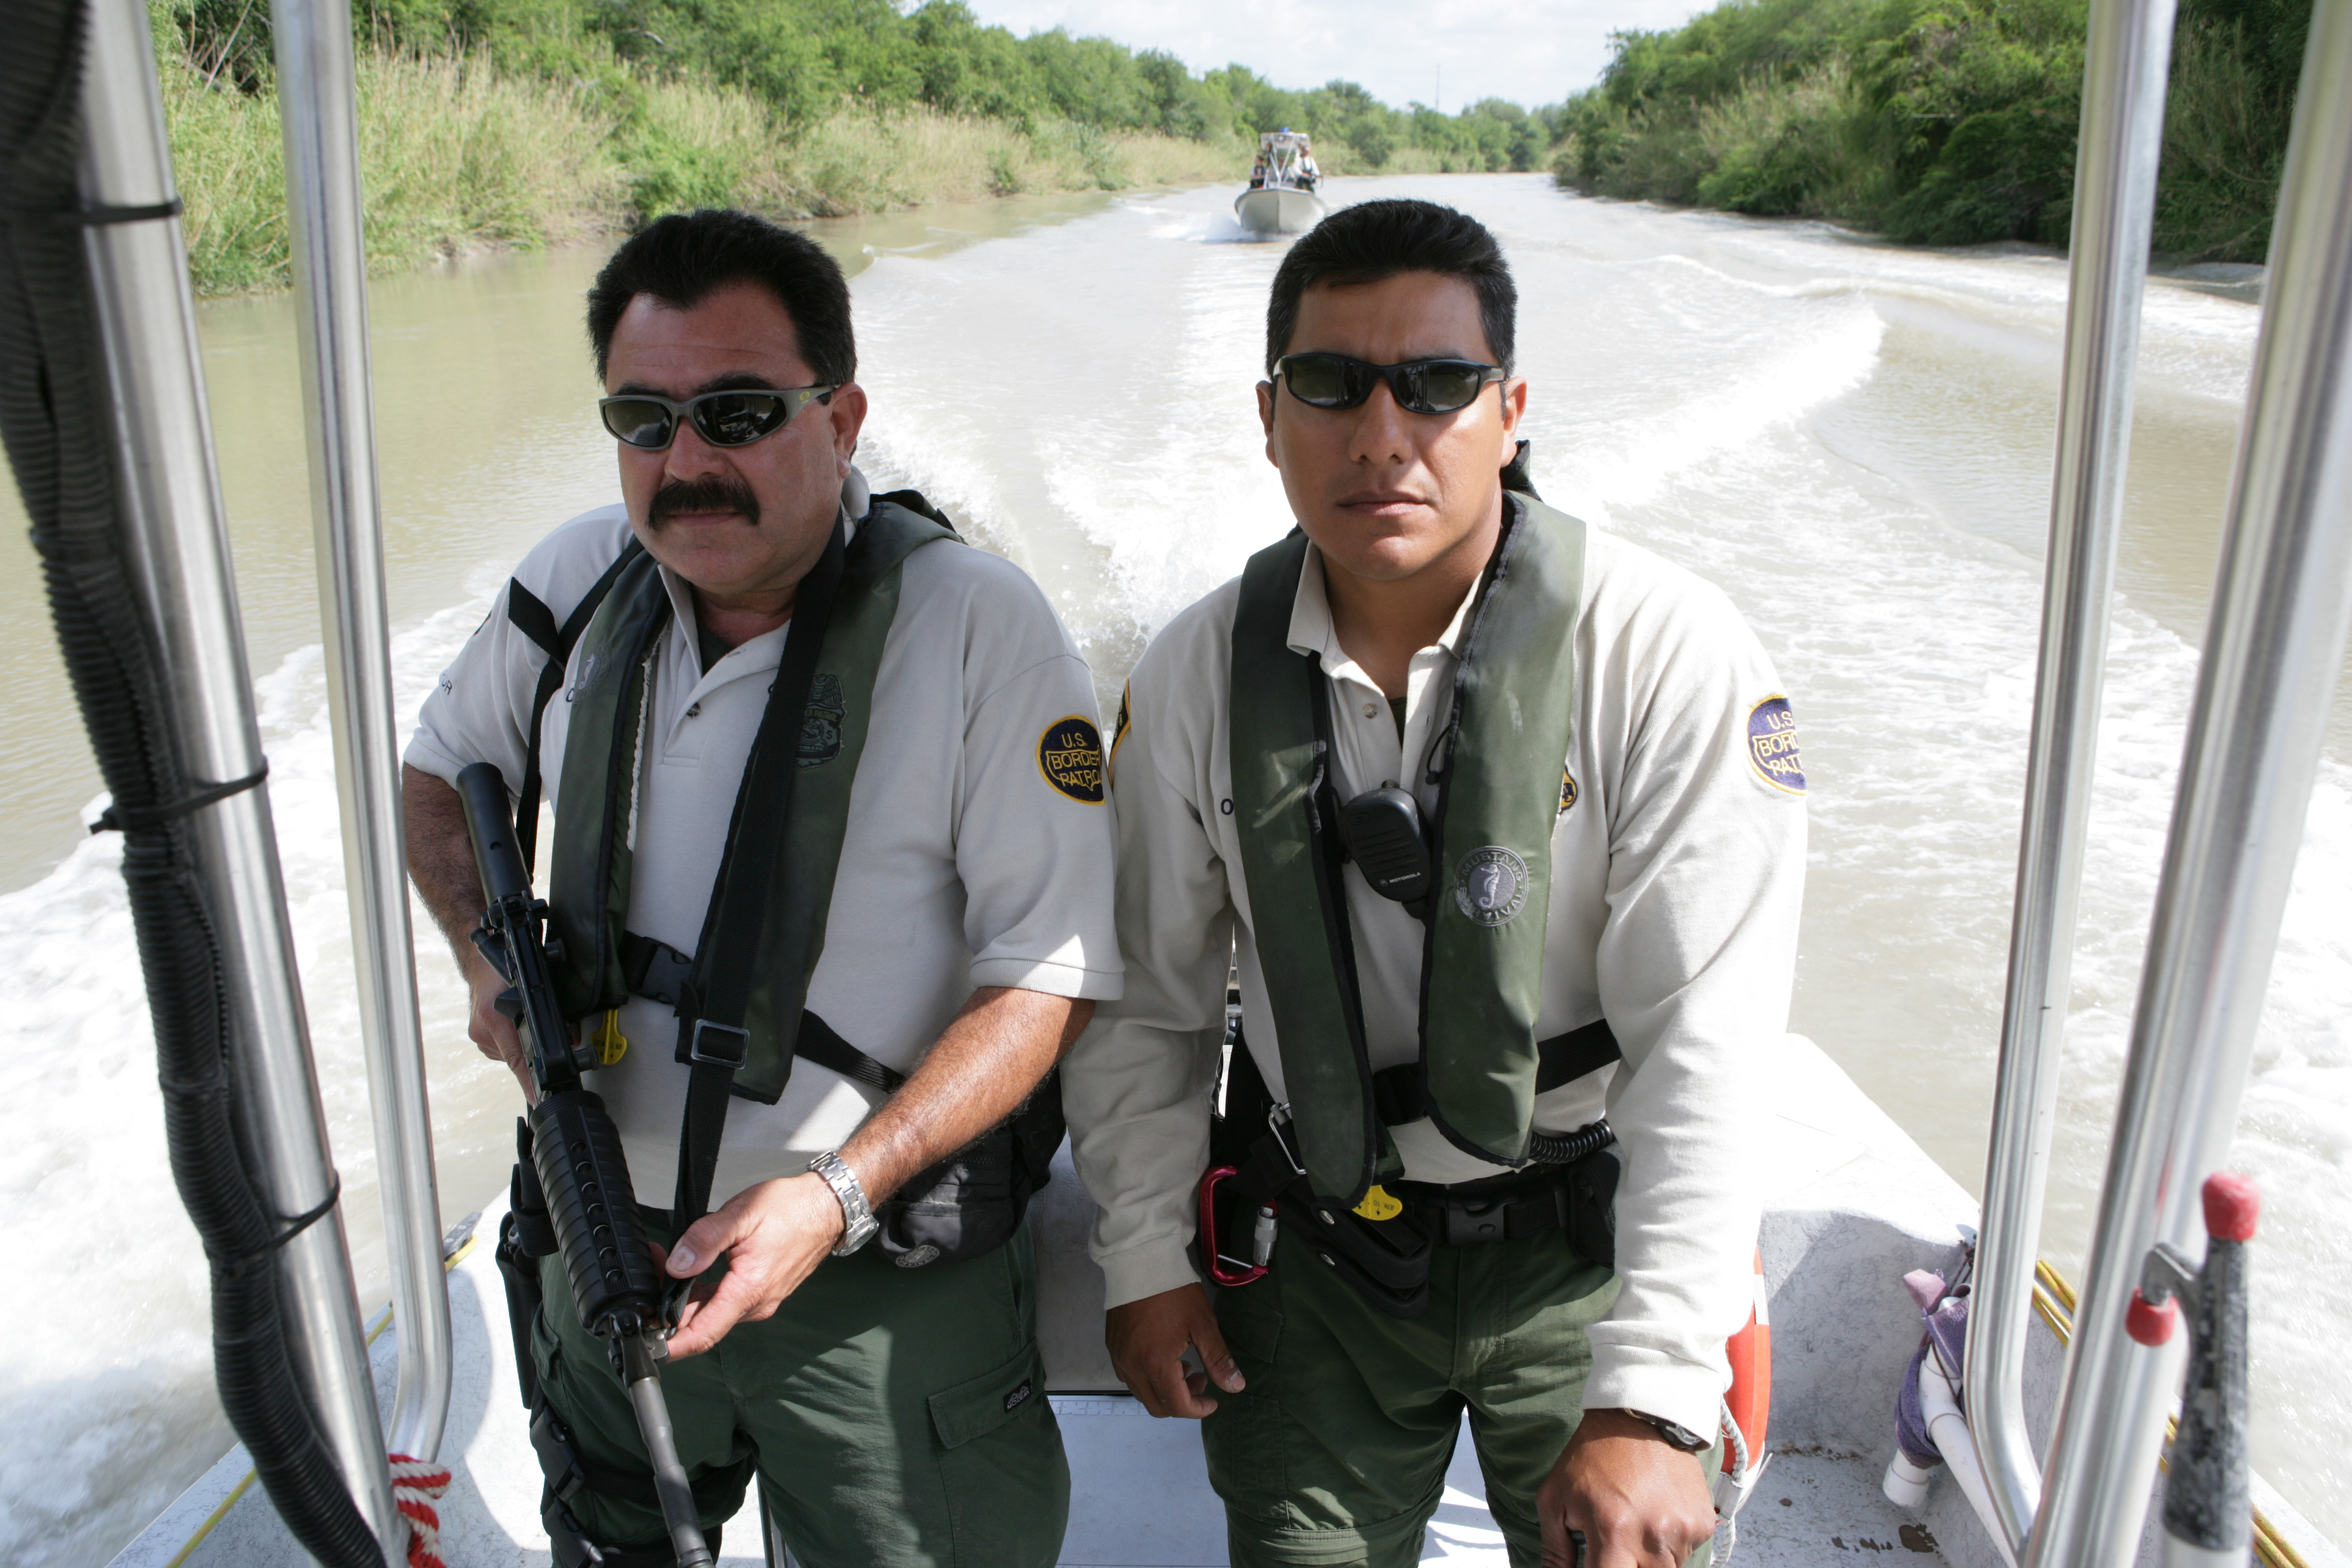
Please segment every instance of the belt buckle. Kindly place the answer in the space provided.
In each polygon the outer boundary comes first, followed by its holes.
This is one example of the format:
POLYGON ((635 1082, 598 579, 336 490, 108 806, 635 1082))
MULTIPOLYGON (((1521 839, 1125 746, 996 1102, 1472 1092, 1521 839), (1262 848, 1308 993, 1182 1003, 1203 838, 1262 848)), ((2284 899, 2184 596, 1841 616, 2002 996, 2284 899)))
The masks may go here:
POLYGON ((739 1071, 748 1060, 749 1030, 741 1027, 720 1025, 707 1019, 697 1020, 689 1046, 688 1059, 695 1064, 724 1067, 739 1071))
POLYGON ((1485 1200, 1446 1200, 1443 1205, 1444 1222, 1444 1243, 1450 1247, 1507 1239, 1508 1199, 1497 1197, 1485 1200))

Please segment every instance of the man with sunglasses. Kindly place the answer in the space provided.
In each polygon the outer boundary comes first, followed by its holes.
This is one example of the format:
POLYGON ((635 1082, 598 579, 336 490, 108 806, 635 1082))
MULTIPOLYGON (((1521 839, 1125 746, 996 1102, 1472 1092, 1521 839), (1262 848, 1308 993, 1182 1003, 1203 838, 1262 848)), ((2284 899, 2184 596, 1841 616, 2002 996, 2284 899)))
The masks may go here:
MULTIPOLYGON (((1045 1567, 1058 1556, 1069 1478, 1035 1346, 1034 1253, 1022 1209, 1062 1132, 1054 1064, 1120 973, 1110 918, 1112 845, 1089 673, 1040 590, 1009 562, 966 546, 913 491, 875 497, 851 462, 865 414, 843 273, 813 240, 742 213, 707 211, 662 218, 621 246, 590 290, 587 313, 623 499, 562 526, 524 559, 504 597, 425 703, 404 774, 412 871, 473 987, 473 1038, 520 1073, 520 1042, 496 1004, 505 984, 468 941, 483 902, 454 781, 468 763, 495 762, 522 805, 519 838, 530 852, 541 771, 554 821, 540 868, 562 1007, 601 1067, 585 1076, 617 1123, 638 1201, 674 1281, 692 1281, 664 1380, 679 1447, 712 1548, 755 1470, 782 1538, 808 1568, 1045 1567)), ((518 1354, 538 1384, 532 1437, 550 1476, 543 1510, 558 1563, 647 1568, 674 1562, 633 1411, 602 1345, 580 1326, 559 1257, 541 1256, 521 1184, 499 1253, 532 1331, 518 1354)))
POLYGON ((1526 469, 1527 383, 1513 374, 1515 285, 1493 236, 1464 214, 1419 201, 1380 201, 1337 212, 1290 250, 1273 282, 1258 416, 1298 529, 1161 630, 1134 671, 1113 746, 1125 996, 1104 1007, 1065 1069, 1077 1163, 1096 1202, 1114 1364, 1155 1415, 1199 1417, 1235 1565, 1415 1563, 1466 1410, 1494 1513, 1517 1568, 1670 1568, 1709 1552, 1725 1342, 1747 1318, 1759 1209, 1741 1137, 1763 1047, 1785 1027, 1801 890, 1805 818, 1792 721, 1769 662, 1722 595, 1675 567, 1542 504, 1526 469), (1223 1075, 1229 962, 1238 967, 1239 1024, 1223 1075))

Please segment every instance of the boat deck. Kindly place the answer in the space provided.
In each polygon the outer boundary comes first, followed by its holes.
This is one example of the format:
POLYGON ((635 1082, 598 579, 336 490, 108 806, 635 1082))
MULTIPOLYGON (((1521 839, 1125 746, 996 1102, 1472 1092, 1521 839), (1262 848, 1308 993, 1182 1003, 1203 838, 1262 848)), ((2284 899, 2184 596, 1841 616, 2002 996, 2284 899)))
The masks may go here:
MULTIPOLYGON (((1923 1514, 1899 1511, 1878 1489, 1892 1442, 1892 1402, 1920 1329, 1899 1278, 1911 1268, 1949 1268, 1976 1205, 1811 1042, 1791 1036, 1772 1076, 1776 1101, 1761 1118, 1759 1169, 1766 1208, 1761 1241, 1774 1333, 1774 1393, 1769 1467, 1740 1519, 1728 1560, 1742 1568, 1817 1568, 1849 1555, 1966 1568, 2000 1568, 2001 1560, 1949 1479, 1937 1479, 1923 1514)), ((1073 1471, 1073 1510, 1061 1563, 1075 1568, 1207 1568, 1226 1563, 1222 1507, 1209 1489, 1195 1426, 1150 1418, 1116 1386, 1101 1341, 1102 1279, 1085 1252, 1093 1208, 1065 1158, 1033 1208, 1040 1269, 1040 1338, 1073 1471)), ((527 1441, 502 1290, 489 1247, 504 1202, 485 1212, 449 1274, 457 1374, 442 1452, 456 1479, 440 1509, 444 1556, 452 1568, 545 1568, 551 1559, 536 1516, 541 1479, 527 1441)), ((301 1568, 305 1562, 249 1473, 243 1449, 233 1450, 114 1561, 113 1568, 301 1568)), ((1465 1433, 1425 1542, 1423 1562, 1508 1568, 1465 1433)), ((2257 1477, 2254 1500, 2312 1568, 2352 1568, 2352 1563, 2257 1477)), ((2035 1440, 2043 1441, 2063 1354, 2053 1334, 2039 1329, 2031 1342, 2025 1395, 2035 1440)), ((740 1568, 761 1563, 756 1505, 725 1531, 722 1563, 740 1568)), ((394 1344, 388 1332, 374 1346, 380 1405, 389 1409, 394 1344)), ((2152 1522, 2136 1561, 2144 1568, 2158 1561, 2152 1522)))

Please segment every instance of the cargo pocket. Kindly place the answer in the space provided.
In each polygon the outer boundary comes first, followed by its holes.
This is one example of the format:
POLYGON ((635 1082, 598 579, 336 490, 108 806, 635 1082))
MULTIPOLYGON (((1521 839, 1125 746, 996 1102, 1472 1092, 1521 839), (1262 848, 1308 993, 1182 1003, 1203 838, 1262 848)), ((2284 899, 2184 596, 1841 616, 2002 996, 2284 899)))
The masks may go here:
POLYGON ((1034 1346, 1025 1344, 1016 1355, 988 1373, 929 1396, 929 1405, 953 1535, 954 1563, 963 1568, 1050 1568, 1057 1557, 1068 1518, 1069 1473, 1057 1423, 1046 1397, 1043 1369, 1034 1346))
POLYGON ((1219 1406, 1201 1423, 1203 1454, 1213 1488, 1232 1511, 1265 1526, 1279 1527, 1292 1523, 1285 1420, 1278 1392, 1277 1355, 1285 1321, 1279 1273, 1272 1273, 1249 1285, 1212 1289, 1218 1328, 1246 1383, 1238 1394, 1213 1388, 1208 1391, 1219 1406))

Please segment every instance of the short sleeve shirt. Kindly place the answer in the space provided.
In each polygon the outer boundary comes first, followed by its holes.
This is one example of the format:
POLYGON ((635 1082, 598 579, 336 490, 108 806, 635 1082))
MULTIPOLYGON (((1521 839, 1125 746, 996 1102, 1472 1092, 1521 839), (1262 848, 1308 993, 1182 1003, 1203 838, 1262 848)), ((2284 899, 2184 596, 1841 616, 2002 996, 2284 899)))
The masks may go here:
MULTIPOLYGON (((806 1004, 845 1038, 886 1065, 910 1073, 976 986, 1018 987, 1085 999, 1116 998, 1122 972, 1113 927, 1112 838, 1090 673, 1041 591, 1017 566, 977 549, 946 542, 915 550, 903 565, 899 603, 880 661, 825 931, 806 1004)), ((750 639, 704 668, 689 588, 664 569, 676 614, 653 658, 628 929, 691 953, 698 942, 742 775, 789 627, 750 639)), ((498 763, 511 786, 521 781, 529 707, 546 656, 508 619, 502 599, 425 702, 405 761, 448 782, 475 760, 498 763)), ((633 997, 619 1018, 630 1047, 616 1066, 589 1075, 619 1124, 640 1202, 669 1203, 688 1069, 676 1060, 677 1021, 668 1005, 633 997)), ((843 1143, 877 1104, 868 1091, 801 1059, 776 1106, 734 1100, 713 1191, 720 1198, 760 1180, 798 1173, 816 1153, 843 1143)), ((515 577, 562 620, 629 541, 626 513, 617 504, 575 518, 530 552, 515 577)), ((542 770, 554 810, 568 727, 569 673, 542 721, 542 770)))

